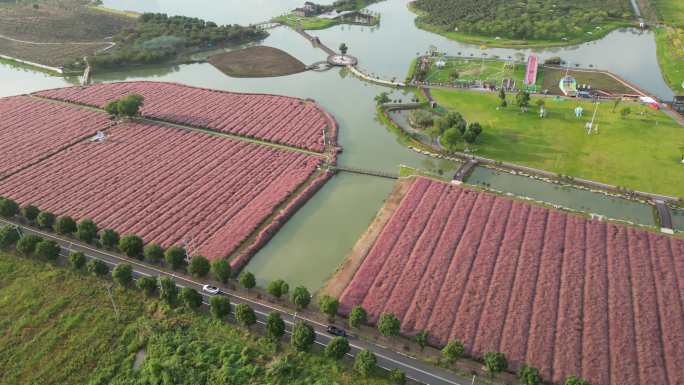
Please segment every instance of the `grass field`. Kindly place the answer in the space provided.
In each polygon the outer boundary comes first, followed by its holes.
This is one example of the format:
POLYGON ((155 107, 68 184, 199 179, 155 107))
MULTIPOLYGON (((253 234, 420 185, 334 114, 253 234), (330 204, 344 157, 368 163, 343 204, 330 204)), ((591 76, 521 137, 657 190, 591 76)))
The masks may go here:
POLYGON ((671 27, 666 26, 664 27, 655 29, 658 61, 664 78, 672 90, 677 94, 684 94, 684 28, 671 27))
POLYGON ((508 66, 504 60, 498 60, 475 58, 464 58, 450 57, 445 59, 446 64, 443 68, 439 68, 434 64, 437 59, 431 59, 431 63, 430 70, 426 77, 426 81, 433 82, 450 82, 455 80, 451 74, 458 73, 458 80, 475 81, 473 80, 493 81, 499 86, 504 78, 514 79, 517 86, 522 86, 525 73, 526 65, 520 63, 508 66))
POLYGON ((660 21, 671 24, 675 24, 684 27, 684 3, 680 0, 649 0, 655 3, 655 6, 657 10, 660 21))
POLYGON ((0 326, 4 333, 0 341, 0 384, 6 385, 121 384, 230 384, 234 385, 261 384, 327 385, 338 384, 388 385, 390 381, 380 378, 361 378, 352 373, 349 362, 334 362, 318 354, 296 354, 286 345, 277 350, 275 345, 242 330, 214 320, 203 314, 182 309, 170 310, 155 300, 145 299, 138 291, 113 288, 113 297, 118 309, 117 318, 105 288, 110 282, 44 263, 0 253, 0 326), (144 349, 145 357, 140 367, 134 370, 135 354, 144 349))
POLYGON ((303 17, 297 16, 293 14, 288 14, 283 16, 279 16, 272 19, 273 21, 282 23, 287 25, 293 28, 298 28, 300 27, 305 30, 312 30, 325 29, 338 24, 338 22, 334 20, 315 17, 303 17))
POLYGON ((543 119, 539 118, 535 107, 531 107, 529 112, 523 113, 513 105, 514 101, 509 95, 509 108, 496 110, 499 100, 496 94, 451 90, 441 90, 433 89, 432 94, 438 104, 459 112, 470 122, 477 121, 483 125, 483 132, 475 146, 477 155, 625 187, 638 190, 684 197, 684 166, 680 164, 684 143, 684 130, 663 113, 654 111, 641 106, 631 105, 632 114, 623 119, 619 112, 626 104, 619 105, 616 112, 612 112, 612 102, 606 102, 600 105, 598 115, 599 134, 588 135, 584 127, 585 122, 589 121, 594 109, 592 103, 575 100, 546 98, 546 107, 548 116, 543 119), (586 110, 582 119, 575 118, 573 111, 578 104, 586 110), (643 111, 644 115, 636 114, 643 111))
MULTIPOLYGON (((634 94, 638 92, 617 81, 609 75, 596 72, 586 72, 570 70, 569 74, 573 76, 577 81, 578 85, 585 84, 591 85, 592 88, 602 90, 614 94, 634 94)), ((548 90, 551 94, 562 95, 559 85, 561 78, 565 76, 567 70, 554 68, 545 67, 543 70, 543 75, 542 89, 548 90)))

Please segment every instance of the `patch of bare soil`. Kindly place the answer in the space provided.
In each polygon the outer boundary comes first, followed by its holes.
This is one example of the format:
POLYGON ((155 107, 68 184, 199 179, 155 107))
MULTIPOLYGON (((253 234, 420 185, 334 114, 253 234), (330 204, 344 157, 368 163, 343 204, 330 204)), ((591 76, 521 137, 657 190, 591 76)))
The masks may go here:
POLYGON ((357 242, 350 253, 327 282, 320 292, 322 294, 327 294, 335 298, 339 298, 344 290, 352 279, 387 223, 391 218, 415 179, 412 177, 408 178, 400 178, 396 183, 393 190, 369 227, 357 242))
POLYGON ((227 75, 234 77, 271 77, 288 75, 301 72, 306 70, 306 65, 294 57, 279 49, 265 46, 255 46, 239 50, 219 54, 210 57, 208 61, 217 68, 227 75))

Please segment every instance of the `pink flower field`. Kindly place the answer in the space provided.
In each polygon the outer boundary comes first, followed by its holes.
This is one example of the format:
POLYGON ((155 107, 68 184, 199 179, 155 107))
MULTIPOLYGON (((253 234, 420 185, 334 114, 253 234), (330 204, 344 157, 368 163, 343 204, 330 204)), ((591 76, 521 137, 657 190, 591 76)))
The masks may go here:
POLYGON ((83 87, 72 87, 49 90, 34 93, 38 96, 92 106, 103 107, 110 101, 135 93, 144 96, 143 116, 170 122, 194 126, 319 152, 324 152, 324 130, 328 138, 328 144, 335 145, 337 134, 337 126, 333 118, 315 103, 291 97, 261 94, 244 94, 199 88, 171 83, 141 81, 137 82, 104 83, 83 87))
POLYGON ((421 330, 428 330, 431 344, 442 346, 454 338, 463 341, 468 355, 480 357, 487 351, 503 351, 514 371, 525 363, 539 368, 545 380, 561 383, 568 375, 582 376, 594 385, 682 385, 684 381, 684 241, 674 238, 626 226, 598 221, 487 193, 467 189, 419 177, 415 180, 341 297, 340 312, 346 315, 354 305, 362 305, 369 313, 369 319, 375 322, 381 313, 393 313, 401 320, 402 332, 410 336, 421 330))

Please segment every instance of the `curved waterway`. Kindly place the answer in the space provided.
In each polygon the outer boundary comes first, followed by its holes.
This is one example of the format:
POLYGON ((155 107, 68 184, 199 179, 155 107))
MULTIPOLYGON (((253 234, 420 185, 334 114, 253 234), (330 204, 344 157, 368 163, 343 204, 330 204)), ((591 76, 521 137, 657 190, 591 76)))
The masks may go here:
MULTIPOLYGON (((190 85, 235 91, 280 94, 314 99, 334 115, 340 126, 340 144, 345 148, 338 161, 341 165, 396 173, 401 164, 437 173, 452 175, 458 164, 421 155, 405 147, 389 129, 377 120, 373 98, 380 92, 391 91, 391 99, 409 100, 414 96, 360 81, 343 69, 333 69, 323 73, 307 72, 285 77, 256 79, 227 77, 208 63, 170 66, 157 66, 105 73, 94 73, 93 81, 153 80, 176 82, 190 85)), ((293 285, 302 284, 316 291, 332 273, 370 223, 391 189, 392 181, 388 179, 340 173, 306 204, 255 257, 247 267, 262 284, 276 278, 286 279, 293 285)), ((457 43, 418 29, 413 24, 414 15, 407 10, 405 0, 389 0, 370 7, 382 17, 379 27, 338 26, 328 30, 312 32, 333 48, 346 41, 351 53, 360 57, 361 67, 386 77, 405 77, 410 60, 432 44, 453 54, 482 54, 480 48, 457 43)), ((615 31, 600 41, 575 47, 541 50, 542 55, 560 55, 569 60, 611 70, 662 97, 666 88, 654 64, 655 48, 651 33, 637 33, 629 31, 615 31)), ((581 190, 561 188, 555 185, 508 174, 488 173, 478 168, 470 179, 472 184, 485 183, 492 188, 575 209, 648 225, 654 224, 651 206, 581 190)), ((210 0, 185 1, 179 0, 106 0, 104 5, 125 10, 161 12, 200 17, 220 23, 257 23, 301 5, 304 0, 258 0, 247 2, 235 0, 217 2, 210 0)), ((48 76, 41 73, 0 63, 1 97, 74 84, 70 80, 48 76)), ((308 64, 324 59, 326 54, 312 46, 294 31, 282 27, 271 30, 271 34, 262 44, 282 49, 308 64)), ((494 49, 485 51, 493 55, 512 55, 516 51, 494 49)))

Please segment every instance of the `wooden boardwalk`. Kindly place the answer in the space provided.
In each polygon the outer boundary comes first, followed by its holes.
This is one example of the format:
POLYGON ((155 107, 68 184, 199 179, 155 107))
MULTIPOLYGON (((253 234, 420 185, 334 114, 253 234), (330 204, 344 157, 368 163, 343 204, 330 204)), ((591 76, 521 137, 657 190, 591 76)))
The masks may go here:
POLYGON ((319 38, 311 35, 307 32, 301 28, 297 28, 294 30, 311 42, 311 44, 323 50, 326 54, 331 55, 337 55, 337 52, 336 52, 321 42, 319 38))

